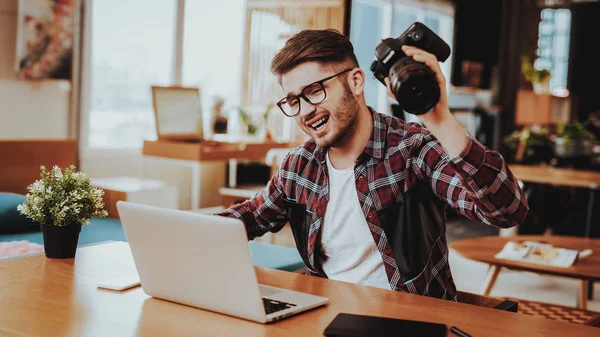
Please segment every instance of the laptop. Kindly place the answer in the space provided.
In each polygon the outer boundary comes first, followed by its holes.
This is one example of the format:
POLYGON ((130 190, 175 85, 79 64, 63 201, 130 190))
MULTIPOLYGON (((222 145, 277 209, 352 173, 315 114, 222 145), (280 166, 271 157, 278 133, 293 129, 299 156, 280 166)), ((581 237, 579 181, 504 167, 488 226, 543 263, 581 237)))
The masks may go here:
POLYGON ((117 207, 133 257, 143 290, 149 296, 261 323, 272 322, 329 303, 328 298, 258 284, 249 248, 246 231, 243 222, 236 219, 138 204, 118 200, 117 207))

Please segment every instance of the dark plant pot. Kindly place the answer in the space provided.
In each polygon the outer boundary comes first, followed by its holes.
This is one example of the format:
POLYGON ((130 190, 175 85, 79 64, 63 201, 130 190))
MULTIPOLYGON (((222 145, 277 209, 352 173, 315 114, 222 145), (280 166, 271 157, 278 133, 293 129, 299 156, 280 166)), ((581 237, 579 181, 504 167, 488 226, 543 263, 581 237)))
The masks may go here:
POLYGON ((81 230, 81 224, 70 225, 61 227, 57 226, 50 226, 41 224, 41 228, 43 236, 45 255, 49 258, 75 258, 79 235, 81 230))

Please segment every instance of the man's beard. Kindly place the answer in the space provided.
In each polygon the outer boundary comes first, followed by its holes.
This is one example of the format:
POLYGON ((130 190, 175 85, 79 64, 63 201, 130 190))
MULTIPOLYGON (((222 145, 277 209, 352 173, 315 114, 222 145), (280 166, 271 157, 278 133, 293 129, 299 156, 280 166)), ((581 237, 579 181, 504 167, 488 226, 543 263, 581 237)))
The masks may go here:
POLYGON ((329 142, 320 147, 326 149, 333 147, 338 147, 344 144, 348 139, 352 137, 357 128, 358 119, 358 115, 360 108, 357 99, 352 94, 349 88, 345 87, 344 95, 338 107, 336 108, 335 113, 336 117, 343 116, 342 119, 337 119, 336 122, 341 124, 336 135, 334 133, 333 139, 329 142))

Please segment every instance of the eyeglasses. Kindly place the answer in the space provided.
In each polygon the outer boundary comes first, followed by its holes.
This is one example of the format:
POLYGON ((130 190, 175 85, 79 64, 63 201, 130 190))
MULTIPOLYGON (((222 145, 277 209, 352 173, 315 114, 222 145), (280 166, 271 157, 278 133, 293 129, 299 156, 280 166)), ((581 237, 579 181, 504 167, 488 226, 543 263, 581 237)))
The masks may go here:
POLYGON ((353 69, 350 68, 338 73, 307 85, 301 92, 300 95, 290 95, 282 99, 276 103, 277 105, 284 114, 289 117, 295 117, 300 111, 300 98, 303 98, 307 102, 313 105, 319 104, 325 100, 327 96, 323 83, 353 69))

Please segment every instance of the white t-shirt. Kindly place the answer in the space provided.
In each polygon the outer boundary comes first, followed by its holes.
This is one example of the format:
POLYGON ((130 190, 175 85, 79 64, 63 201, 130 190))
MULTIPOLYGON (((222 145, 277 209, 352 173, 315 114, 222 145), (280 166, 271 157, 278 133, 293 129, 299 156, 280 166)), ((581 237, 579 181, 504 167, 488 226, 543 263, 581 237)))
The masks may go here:
POLYGON ((333 167, 327 154, 326 159, 329 175, 330 196, 321 230, 321 265, 328 278, 391 290, 382 259, 361 209, 357 194, 353 167, 343 170, 338 170, 333 167))

